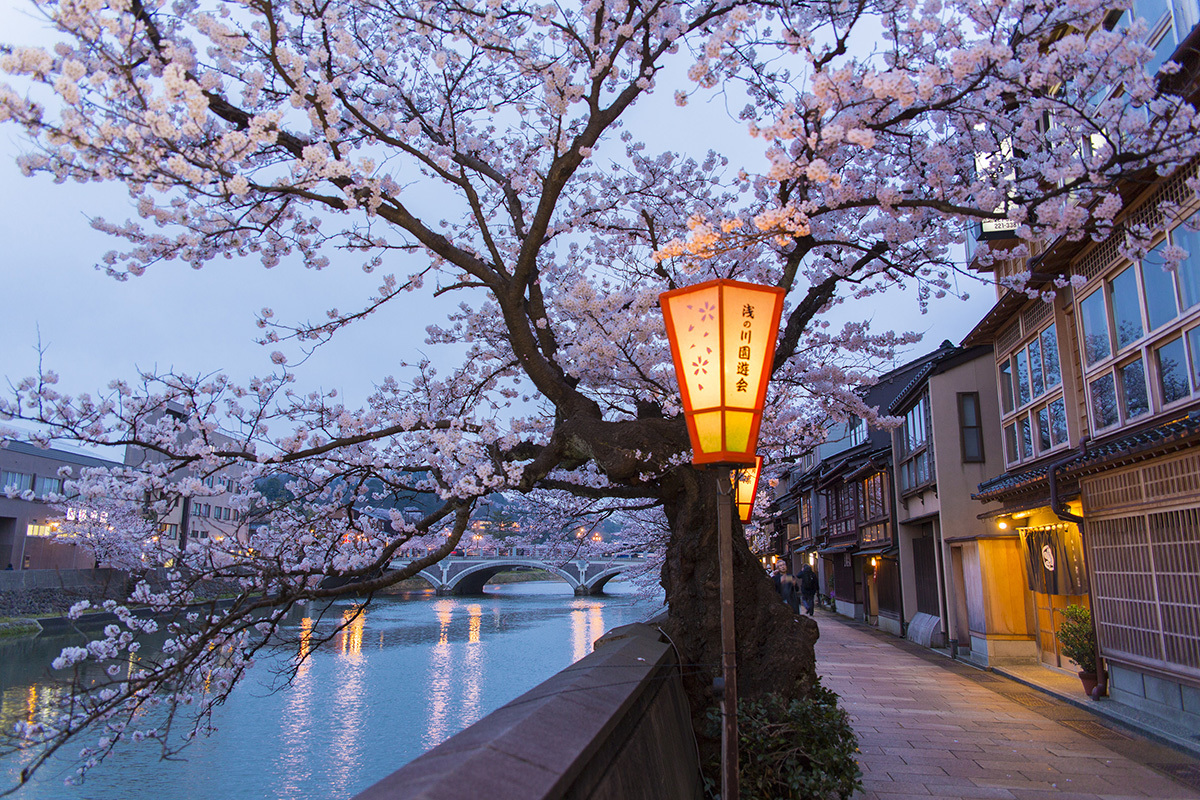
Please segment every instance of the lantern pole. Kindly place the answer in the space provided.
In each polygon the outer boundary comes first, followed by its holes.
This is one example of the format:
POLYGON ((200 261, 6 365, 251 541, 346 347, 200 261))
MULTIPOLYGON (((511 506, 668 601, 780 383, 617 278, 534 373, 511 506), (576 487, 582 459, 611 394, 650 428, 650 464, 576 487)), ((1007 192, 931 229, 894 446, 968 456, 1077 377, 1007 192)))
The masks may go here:
POLYGON ((718 469, 718 524, 717 528, 719 568, 720 614, 722 650, 722 750, 721 761, 722 783, 721 800, 739 800, 739 765, 737 709, 736 648, 733 583, 732 519, 733 515, 731 469, 721 465, 718 469))

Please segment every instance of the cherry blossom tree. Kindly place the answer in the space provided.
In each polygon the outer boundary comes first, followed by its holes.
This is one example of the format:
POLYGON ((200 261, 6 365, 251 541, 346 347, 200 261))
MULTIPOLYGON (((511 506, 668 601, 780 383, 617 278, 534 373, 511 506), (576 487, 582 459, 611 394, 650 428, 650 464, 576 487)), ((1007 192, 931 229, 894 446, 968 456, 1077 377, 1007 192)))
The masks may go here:
MULTIPOLYGON (((1107 233, 1131 186, 1188 162, 1197 152, 1197 121, 1174 63, 1148 77, 1143 23, 1110 26, 1110 4, 1087 0, 765 2, 592 0, 580 5, 502 2, 123 0, 104 7, 78 0, 32 0, 64 40, 52 50, 7 45, 0 63, 13 83, 0 89, 0 118, 27 133, 23 170, 65 181, 114 181, 126 185, 137 218, 93 223, 124 242, 98 265, 120 281, 181 261, 195 269, 227 256, 337 270, 353 255, 367 273, 382 272, 377 291, 353 309, 329 309, 321 321, 289 324, 264 307, 258 324, 278 370, 242 386, 221 375, 156 374, 114 383, 96 396, 63 394, 51 372, 19 382, 0 415, 41 422, 44 438, 132 446, 157 455, 147 466, 108 474, 147 514, 162 514, 182 497, 224 493, 249 524, 237 539, 181 542, 163 579, 142 581, 132 599, 158 611, 186 609, 165 625, 167 643, 129 675, 99 681, 58 717, 19 731, 45 757, 87 727, 99 732, 83 769, 126 740, 155 740, 167 751, 205 730, 210 713, 296 603, 372 594, 418 572, 459 547, 478 500, 494 493, 566 496, 598 513, 626 512, 667 533, 661 577, 694 711, 701 715, 720 661, 716 591, 716 475, 693 467, 656 297, 663 290, 718 276, 782 286, 788 293, 761 446, 769 458, 801 454, 821 440, 829 421, 852 414, 880 423, 856 392, 877 365, 917 338, 855 321, 835 329, 826 314, 869 317, 869 297, 907 285, 921 303, 952 292, 967 228, 981 221, 1010 220, 1019 238, 1015 249, 981 259, 1029 257, 1036 242, 1107 233), (308 352, 367 315, 421 313, 422 298, 452 293, 463 302, 447 319, 429 319, 428 342, 466 351, 458 364, 413 363, 400 378, 382 377, 363 407, 346 407, 333 392, 302 393, 286 353, 308 352), (770 159, 766 174, 750 174, 728 154, 647 153, 628 111, 724 91, 770 159), (198 581, 229 580, 241 592, 231 606, 187 609, 198 581), (411 520, 388 498, 434 492, 440 504, 411 520), (433 549, 400 569, 388 570, 397 552, 423 542, 433 549), (284 480, 287 496, 266 497, 255 488, 263 478, 284 480), (688 69, 687 84, 657 86, 676 64, 688 69), (204 482, 236 470, 237 485, 204 482)), ((815 624, 781 605, 741 537, 734 551, 741 692, 802 694, 813 684, 815 624)), ((108 665, 158 624, 118 606, 121 623, 54 664, 63 671, 108 665)))

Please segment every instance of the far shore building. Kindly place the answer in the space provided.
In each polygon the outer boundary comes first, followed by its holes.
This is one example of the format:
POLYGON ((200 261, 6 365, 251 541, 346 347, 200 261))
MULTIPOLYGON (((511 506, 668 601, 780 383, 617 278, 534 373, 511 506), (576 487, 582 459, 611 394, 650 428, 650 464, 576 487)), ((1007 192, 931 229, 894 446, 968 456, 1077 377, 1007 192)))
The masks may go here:
POLYGON ((57 525, 72 509, 70 502, 50 504, 47 495, 62 495, 65 481, 59 470, 69 468, 72 476, 78 476, 80 468, 98 467, 107 468, 121 466, 116 462, 59 448, 43 448, 21 441, 6 439, 0 441, 0 570, 11 566, 13 570, 90 569, 97 565, 90 551, 73 543, 60 540, 57 535, 57 525), (12 488, 18 495, 10 499, 4 490, 12 488))
MULTIPOLYGON (((159 520, 159 534, 184 546, 188 541, 221 540, 232 537, 245 541, 250 536, 246 516, 231 505, 230 498, 239 490, 238 480, 244 471, 244 467, 228 466, 210 474, 189 469, 180 472, 172 478, 177 481, 187 477, 199 478, 210 491, 203 496, 180 498, 159 520)), ((135 468, 166 460, 165 455, 134 446, 127 446, 123 464, 135 468)), ((215 446, 236 446, 236 439, 219 432, 206 434, 215 446)), ((165 412, 181 420, 185 417, 182 408, 172 406, 165 412)), ((184 435, 181 445, 191 440, 196 435, 190 432, 184 435)))

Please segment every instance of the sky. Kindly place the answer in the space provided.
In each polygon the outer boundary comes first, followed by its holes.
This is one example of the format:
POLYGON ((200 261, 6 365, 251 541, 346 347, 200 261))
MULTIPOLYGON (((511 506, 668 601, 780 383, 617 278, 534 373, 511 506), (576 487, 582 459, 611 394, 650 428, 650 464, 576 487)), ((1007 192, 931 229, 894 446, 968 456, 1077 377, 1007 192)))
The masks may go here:
MULTIPOLYGON (((255 259, 213 262, 199 271, 177 262, 157 266, 143 276, 120 283, 92 266, 121 243, 91 229, 89 219, 99 216, 121 221, 134 216, 123 187, 115 184, 55 184, 48 177, 23 178, 13 161, 24 148, 19 128, 0 124, 0 345, 0 387, 37 372, 40 342, 42 366, 58 373, 65 392, 101 391, 111 379, 136 380, 139 370, 174 370, 192 375, 225 372, 238 380, 272 372, 271 348, 257 345, 256 311, 269 306, 280 321, 323 319, 326 308, 350 309, 374 291, 384 273, 405 271, 388 265, 371 276, 363 273, 357 260, 333 255, 331 267, 319 272, 306 270, 293 260, 266 271, 255 259)), ((397 373, 398 363, 438 355, 423 344, 425 324, 441 321, 461 298, 430 301, 428 292, 411 297, 408 308, 393 308, 348 328, 296 369, 299 389, 336 389, 351 405, 362 401, 384 376, 397 373)), ((726 150, 752 168, 759 161, 763 143, 749 138, 719 98, 706 102, 697 97, 685 110, 676 108, 666 87, 633 108, 627 129, 650 132, 649 150, 686 148, 699 157, 708 145, 691 139, 691 131, 718 132, 726 150)), ((935 302, 929 315, 919 316, 916 299, 880 299, 845 310, 854 317, 871 316, 876 328, 924 331, 926 340, 912 349, 911 358, 938 346, 944 338, 958 343, 990 307, 995 297, 989 286, 964 285, 972 300, 935 302)), ((52 42, 17 0, 0 0, 0 40, 12 43, 52 42)))

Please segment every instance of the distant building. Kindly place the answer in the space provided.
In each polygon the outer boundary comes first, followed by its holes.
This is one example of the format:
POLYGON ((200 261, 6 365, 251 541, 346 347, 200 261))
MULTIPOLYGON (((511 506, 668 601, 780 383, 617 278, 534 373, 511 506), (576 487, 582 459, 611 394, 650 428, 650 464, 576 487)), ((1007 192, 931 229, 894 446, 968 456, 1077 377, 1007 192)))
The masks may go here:
MULTIPOLYGON (((241 466, 227 466, 215 471, 206 471, 198 467, 185 467, 169 477, 176 482, 188 477, 200 480, 212 492, 203 496, 178 498, 159 519, 160 534, 184 546, 189 540, 196 541, 211 539, 219 541, 232 536, 245 541, 249 534, 246 517, 230 503, 232 495, 239 490, 238 482, 245 469, 241 466)), ((166 455, 136 446, 127 446, 124 459, 124 465, 137 468, 167 461, 166 455)), ((235 447, 238 443, 234 438, 219 432, 211 432, 206 434, 213 445, 235 447)), ((164 412, 182 421, 185 415, 180 407, 173 406, 164 412)), ((180 437, 179 445, 188 444, 196 435, 189 431, 180 437)))
POLYGON ((2 440, 0 444, 0 570, 12 565, 13 569, 89 569, 97 565, 94 556, 87 550, 57 537, 58 524, 74 510, 69 500, 62 504, 50 504, 46 500, 47 495, 61 495, 64 489, 64 478, 58 473, 62 467, 70 468, 72 477, 77 477, 81 468, 94 467, 112 468, 120 465, 116 462, 59 449, 44 448, 14 440, 2 440), (5 491, 10 487, 25 496, 10 499, 5 491))

